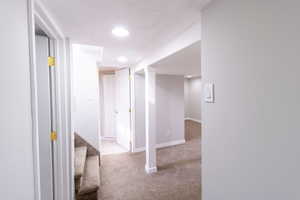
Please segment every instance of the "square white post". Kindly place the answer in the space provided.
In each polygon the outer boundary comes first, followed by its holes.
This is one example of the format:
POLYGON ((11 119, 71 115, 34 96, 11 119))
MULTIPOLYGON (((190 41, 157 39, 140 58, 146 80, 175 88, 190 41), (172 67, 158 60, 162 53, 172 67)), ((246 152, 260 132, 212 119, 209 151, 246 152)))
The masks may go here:
POLYGON ((146 131, 145 129, 146 137, 146 162, 145 169, 147 173, 153 173, 157 172, 156 157, 156 103, 156 74, 154 69, 146 66, 145 71, 145 117, 146 131))

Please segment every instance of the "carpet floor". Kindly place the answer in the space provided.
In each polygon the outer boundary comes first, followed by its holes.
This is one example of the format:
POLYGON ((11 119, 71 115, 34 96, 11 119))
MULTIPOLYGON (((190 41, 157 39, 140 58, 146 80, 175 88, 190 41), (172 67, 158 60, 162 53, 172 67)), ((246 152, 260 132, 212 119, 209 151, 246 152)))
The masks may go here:
POLYGON ((185 121, 185 133, 186 143, 181 145, 159 149, 157 152, 157 156, 158 172, 153 174, 146 174, 144 169, 145 163, 145 152, 135 153, 126 153, 115 155, 105 155, 101 157, 102 168, 101 171, 101 188, 98 196, 100 200, 201 200, 201 156, 200 151, 201 125, 192 121, 185 121))
POLYGON ((119 154, 123 153, 128 152, 128 150, 124 148, 115 141, 114 140, 112 141, 106 140, 102 140, 101 142, 100 149, 101 155, 108 155, 115 154, 119 154))

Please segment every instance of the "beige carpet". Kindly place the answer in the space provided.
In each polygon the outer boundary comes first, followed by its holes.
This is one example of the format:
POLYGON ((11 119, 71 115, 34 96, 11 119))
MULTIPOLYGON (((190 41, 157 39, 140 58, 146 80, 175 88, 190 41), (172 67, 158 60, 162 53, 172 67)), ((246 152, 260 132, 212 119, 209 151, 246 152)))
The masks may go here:
POLYGON ((118 154, 128 152, 128 150, 124 148, 115 141, 103 140, 101 142, 100 149, 101 155, 105 155, 118 154))
POLYGON ((201 129, 200 124, 190 121, 186 121, 185 131, 187 143, 158 150, 157 155, 158 173, 147 175, 144 170, 145 160, 145 153, 127 153, 116 155, 110 155, 102 156, 101 183, 101 187, 99 196, 99 200, 183 200, 201 200, 201 187, 200 154, 200 141, 201 129))

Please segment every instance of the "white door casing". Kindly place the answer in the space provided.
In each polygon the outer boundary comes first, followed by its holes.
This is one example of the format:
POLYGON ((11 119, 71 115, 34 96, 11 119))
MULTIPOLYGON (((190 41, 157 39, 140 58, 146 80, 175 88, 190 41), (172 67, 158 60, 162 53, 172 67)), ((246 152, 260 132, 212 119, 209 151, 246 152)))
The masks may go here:
POLYGON ((131 69, 128 68, 117 71, 116 72, 115 76, 116 80, 116 130, 117 141, 118 143, 129 151, 130 151, 131 126, 130 109, 130 70, 131 69))

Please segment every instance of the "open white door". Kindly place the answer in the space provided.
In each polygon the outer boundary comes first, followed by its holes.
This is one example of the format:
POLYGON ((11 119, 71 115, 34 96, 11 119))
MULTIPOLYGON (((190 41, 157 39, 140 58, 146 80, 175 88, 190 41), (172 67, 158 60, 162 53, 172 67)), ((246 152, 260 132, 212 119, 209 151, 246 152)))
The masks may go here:
POLYGON ((130 128, 131 130, 130 123, 131 125, 130 114, 131 110, 130 105, 130 70, 131 69, 128 68, 117 71, 116 72, 115 76, 116 80, 116 112, 116 131, 117 141, 118 143, 129 151, 131 150, 130 147, 131 147, 130 142, 131 133, 130 128))
POLYGON ((116 94, 115 89, 115 75, 104 75, 102 79, 103 79, 102 84, 103 82, 103 97, 104 109, 103 107, 104 112, 103 135, 104 138, 109 138, 114 139, 116 138, 115 127, 116 129, 115 120, 115 94, 116 94))
POLYGON ((52 146, 50 138, 51 128, 51 121, 52 123, 51 114, 51 84, 49 68, 48 64, 49 48, 49 39, 45 36, 40 36, 36 35, 36 55, 37 77, 38 111, 38 126, 39 148, 39 156, 40 184, 41 200, 53 200, 54 196, 53 183, 53 167, 52 146))

